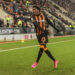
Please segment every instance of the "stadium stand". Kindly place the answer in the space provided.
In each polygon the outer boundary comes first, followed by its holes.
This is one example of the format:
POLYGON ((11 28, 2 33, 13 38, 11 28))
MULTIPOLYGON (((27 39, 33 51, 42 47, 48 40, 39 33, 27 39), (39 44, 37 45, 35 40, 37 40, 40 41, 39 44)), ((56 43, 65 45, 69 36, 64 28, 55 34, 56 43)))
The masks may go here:
POLYGON ((6 1, 2 1, 2 6, 5 11, 6 12, 11 15, 12 15, 14 23, 13 25, 15 25, 13 27, 19 26, 16 24, 18 23, 18 19, 20 19, 24 22, 26 22, 25 19, 25 17, 29 17, 25 15, 29 15, 31 13, 29 12, 28 12, 27 8, 23 3, 22 1, 17 1, 19 0, 11 2, 4 0, 6 1))
POLYGON ((63 13, 72 19, 74 18, 72 18, 74 13, 75 13, 75 3, 74 3, 69 0, 60 0, 62 1, 58 0, 53 0, 53 1, 68 11, 68 13, 63 13))
MULTIPOLYGON (((3 7, 3 11, 1 12, 4 12, 8 14, 10 16, 11 14, 12 18, 12 20, 10 17, 10 21, 8 21, 8 15, 6 20, 7 24, 6 28, 7 27, 11 27, 9 28, 17 27, 30 28, 34 28, 33 24, 29 21, 31 20, 29 20, 32 14, 32 6, 36 4, 37 5, 40 7, 41 7, 43 13, 44 11, 48 16, 51 21, 54 21, 52 22, 56 25, 59 25, 61 27, 62 25, 66 26, 70 26, 70 25, 74 26, 75 24, 75 18, 74 14, 75 16, 75 12, 74 8, 75 10, 74 6, 74 2, 73 4, 70 0, 1 0, 0 5, 2 9, 3 7), (11 25, 7 25, 9 24, 11 24, 11 25), (7 22, 11 22, 9 23, 7 22)), ((0 10, 2 10, 1 8, 0 10)), ((5 22, 4 23, 5 25, 5 22)))

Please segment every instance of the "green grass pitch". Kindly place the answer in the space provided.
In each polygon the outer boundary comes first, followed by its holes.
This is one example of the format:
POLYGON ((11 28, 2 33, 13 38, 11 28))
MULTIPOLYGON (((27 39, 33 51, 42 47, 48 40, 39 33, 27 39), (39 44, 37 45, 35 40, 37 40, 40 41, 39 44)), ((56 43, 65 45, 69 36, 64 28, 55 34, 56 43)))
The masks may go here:
POLYGON ((18 42, 14 43, 10 43, 0 44, 0 75, 75 75, 75 36, 70 36, 70 37, 54 38, 49 39, 49 44, 47 44, 48 49, 49 49, 55 58, 59 60, 58 68, 56 69, 54 69, 53 62, 52 60, 48 58, 48 57, 44 52, 41 59, 37 67, 34 69, 31 68, 32 65, 35 61, 36 60, 39 49, 39 46, 34 46, 39 44, 38 43, 37 40, 35 40, 25 41, 24 43, 18 42), (21 48, 23 47, 27 47, 29 48, 21 48), (20 48, 21 49, 16 49, 16 48, 20 48), (28 47, 30 46, 32 46, 32 47, 28 47), (10 50, 13 49, 12 51, 10 50))

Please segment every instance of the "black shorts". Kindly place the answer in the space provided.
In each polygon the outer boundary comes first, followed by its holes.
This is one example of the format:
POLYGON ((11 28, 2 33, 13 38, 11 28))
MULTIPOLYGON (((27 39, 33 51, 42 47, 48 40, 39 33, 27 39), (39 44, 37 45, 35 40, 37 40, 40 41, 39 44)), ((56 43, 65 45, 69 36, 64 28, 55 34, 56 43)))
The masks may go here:
POLYGON ((41 45, 41 43, 44 44, 48 43, 48 36, 46 35, 40 35, 38 36, 37 37, 38 41, 41 45))

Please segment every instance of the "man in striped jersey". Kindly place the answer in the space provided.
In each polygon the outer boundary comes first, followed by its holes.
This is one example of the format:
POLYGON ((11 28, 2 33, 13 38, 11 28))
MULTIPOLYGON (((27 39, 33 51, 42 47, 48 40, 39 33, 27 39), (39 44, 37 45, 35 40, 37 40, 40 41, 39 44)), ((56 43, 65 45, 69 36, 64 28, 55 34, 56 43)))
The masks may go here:
POLYGON ((48 31, 46 29, 46 24, 45 26, 46 21, 54 28, 58 31, 60 31, 49 21, 51 20, 48 20, 47 16, 44 14, 40 12, 40 8, 37 6, 33 6, 33 12, 32 21, 34 25, 36 30, 36 34, 38 41, 40 45, 40 48, 36 62, 32 65, 32 68, 35 68, 38 64, 41 57, 43 53, 43 50, 49 57, 50 58, 53 60, 54 64, 54 68, 57 68, 58 60, 57 60, 53 57, 51 53, 46 46, 46 45, 48 42, 48 38, 47 34, 48 36, 48 31))

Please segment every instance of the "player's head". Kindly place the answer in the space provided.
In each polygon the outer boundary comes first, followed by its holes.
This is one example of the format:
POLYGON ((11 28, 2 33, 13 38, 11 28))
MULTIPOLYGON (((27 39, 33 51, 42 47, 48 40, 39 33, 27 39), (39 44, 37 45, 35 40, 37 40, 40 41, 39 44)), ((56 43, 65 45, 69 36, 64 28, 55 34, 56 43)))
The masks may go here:
POLYGON ((38 15, 40 12, 40 8, 37 6, 33 6, 33 13, 34 15, 38 15))

